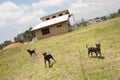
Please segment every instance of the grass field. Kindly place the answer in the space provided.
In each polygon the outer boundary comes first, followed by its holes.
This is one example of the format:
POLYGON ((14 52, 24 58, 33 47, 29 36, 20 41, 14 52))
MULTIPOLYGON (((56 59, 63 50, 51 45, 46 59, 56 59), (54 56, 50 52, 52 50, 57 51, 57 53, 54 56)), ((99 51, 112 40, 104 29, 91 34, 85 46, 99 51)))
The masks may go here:
MULTIPOLYGON (((22 46, 18 48, 10 49, 0 53, 0 80, 116 80, 120 79, 120 17, 118 18, 112 19, 107 21, 94 24, 84 27, 78 28, 71 32, 64 34, 41 40, 38 41, 33 43, 25 44, 22 46), (95 46, 95 43, 101 43, 102 57, 103 58, 97 58, 93 57, 91 58, 87 56, 87 50, 85 46, 88 44, 88 46, 95 46), (52 68, 45 68, 44 66, 44 62, 43 57, 40 53, 44 51, 48 51, 53 54, 57 62, 54 64, 52 68), (26 50, 28 48, 32 49, 36 48, 37 56, 30 57, 26 50)), ((95 56, 95 55, 96 54, 92 55, 95 56)))

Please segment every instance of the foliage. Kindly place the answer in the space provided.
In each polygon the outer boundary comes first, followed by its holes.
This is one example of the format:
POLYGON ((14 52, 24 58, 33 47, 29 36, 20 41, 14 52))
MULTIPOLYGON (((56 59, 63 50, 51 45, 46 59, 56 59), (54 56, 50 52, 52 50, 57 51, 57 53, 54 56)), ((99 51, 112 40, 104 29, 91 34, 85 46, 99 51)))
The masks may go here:
POLYGON ((118 13, 120 16, 120 10, 119 8, 118 13))
POLYGON ((27 42, 31 41, 34 36, 35 38, 35 35, 33 31, 32 30, 31 32, 32 28, 29 28, 29 29, 22 33, 17 35, 18 36, 14 37, 14 41, 17 42, 22 42, 20 43, 27 42))
POLYGON ((110 13, 110 18, 114 18, 117 17, 117 13, 112 13, 111 15, 110 13))
POLYGON ((76 26, 83 27, 87 26, 88 22, 89 21, 84 20, 84 17, 83 19, 82 17, 81 22, 76 26))
POLYGON ((5 42, 0 44, 0 49, 1 49, 6 46, 14 42, 11 41, 9 40, 5 40, 7 41, 3 41, 5 42))
POLYGON ((102 20, 104 21, 108 19, 107 16, 102 16, 101 19, 102 20))

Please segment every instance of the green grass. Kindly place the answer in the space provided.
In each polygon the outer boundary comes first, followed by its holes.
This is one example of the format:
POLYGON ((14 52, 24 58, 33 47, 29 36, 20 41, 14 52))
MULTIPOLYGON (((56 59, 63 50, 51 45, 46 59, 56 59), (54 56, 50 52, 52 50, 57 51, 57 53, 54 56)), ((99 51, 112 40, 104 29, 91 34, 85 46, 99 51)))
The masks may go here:
POLYGON ((120 17, 114 19, 99 23, 90 25, 87 27, 78 28, 71 32, 45 39, 37 41, 37 42, 26 44, 18 48, 12 49, 7 50, 1 53, 0 54, 0 80, 117 80, 120 76, 120 67, 119 69, 120 63, 120 17), (101 46, 103 59, 99 58, 91 58, 87 56, 87 50, 85 46, 88 44, 88 46, 95 46, 95 43, 101 43, 101 46), (44 65, 43 57, 40 53, 44 51, 48 51, 52 53, 56 60, 57 61, 52 68, 45 68, 44 65), (36 48, 37 54, 37 56, 30 57, 26 50, 28 48, 32 49, 36 48))

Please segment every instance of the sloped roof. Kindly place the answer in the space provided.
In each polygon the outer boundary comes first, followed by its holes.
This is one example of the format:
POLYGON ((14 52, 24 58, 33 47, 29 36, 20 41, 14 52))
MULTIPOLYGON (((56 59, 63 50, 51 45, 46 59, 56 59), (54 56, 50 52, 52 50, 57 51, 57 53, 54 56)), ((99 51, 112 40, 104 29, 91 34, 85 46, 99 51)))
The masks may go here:
POLYGON ((48 20, 42 22, 32 29, 32 31, 43 28, 48 26, 62 22, 67 21, 69 17, 69 14, 68 14, 58 17, 48 20))

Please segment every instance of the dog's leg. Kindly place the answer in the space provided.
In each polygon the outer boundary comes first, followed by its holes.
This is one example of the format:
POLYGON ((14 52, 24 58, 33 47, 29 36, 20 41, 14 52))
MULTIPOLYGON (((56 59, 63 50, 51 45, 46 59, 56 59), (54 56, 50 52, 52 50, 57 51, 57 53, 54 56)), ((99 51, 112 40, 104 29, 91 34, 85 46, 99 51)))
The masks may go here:
POLYGON ((93 54, 93 52, 91 52, 91 57, 93 54))
POLYGON ((88 58, 90 54, 90 51, 88 51, 88 58))
POLYGON ((55 62, 57 61, 52 57, 54 56, 51 56, 51 57, 55 62))
POLYGON ((49 68, 51 67, 51 63, 50 60, 48 60, 49 68))
POLYGON ((31 57, 32 57, 32 53, 29 53, 31 57))
POLYGON ((98 57, 98 53, 96 51, 95 54, 96 52, 96 57, 98 57))
POLYGON ((101 51, 99 51, 100 56, 101 58, 101 51))

